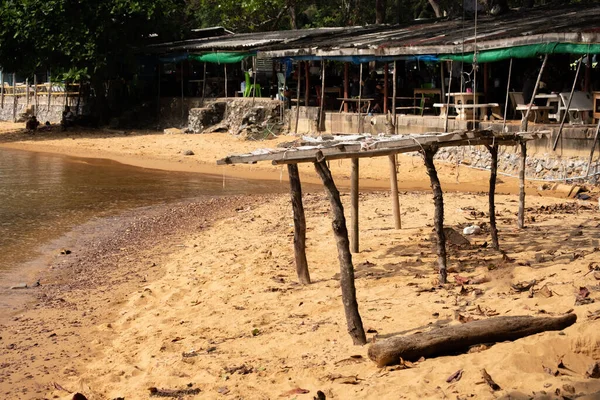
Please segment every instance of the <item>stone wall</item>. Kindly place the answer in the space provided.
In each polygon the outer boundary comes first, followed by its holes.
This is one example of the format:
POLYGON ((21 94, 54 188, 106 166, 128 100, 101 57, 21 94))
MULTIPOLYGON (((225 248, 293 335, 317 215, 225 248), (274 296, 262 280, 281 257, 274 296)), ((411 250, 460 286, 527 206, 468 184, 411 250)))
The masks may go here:
MULTIPOLYGON (((51 97, 50 107, 48 107, 47 96, 38 96, 37 111, 32 97, 29 104, 34 108, 36 117, 42 124, 48 121, 51 123, 60 123, 65 104, 65 98, 61 96, 55 96, 51 97)), ((0 121, 13 121, 13 114, 18 119, 23 112, 27 109, 26 98, 22 97, 18 97, 18 101, 15 114, 14 110, 13 101, 13 96, 5 96, 4 101, 4 106, 0 106, 0 121)), ((77 98, 69 98, 68 104, 73 112, 76 112, 77 104, 77 98)), ((88 112, 84 104, 83 99, 81 99, 79 108, 80 114, 88 112)))

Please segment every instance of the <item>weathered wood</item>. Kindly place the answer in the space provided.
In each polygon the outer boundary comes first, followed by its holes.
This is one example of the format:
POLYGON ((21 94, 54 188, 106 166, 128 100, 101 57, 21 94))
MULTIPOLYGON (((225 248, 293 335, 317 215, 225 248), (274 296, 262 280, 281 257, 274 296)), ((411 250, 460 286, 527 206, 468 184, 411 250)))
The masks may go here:
POLYGON ((181 61, 181 76, 180 74, 181 81, 180 89, 181 95, 181 122, 183 126, 184 120, 185 111, 184 102, 184 67, 185 61, 181 61))
POLYGON ((358 309, 354 279, 354 270, 352 262, 352 257, 349 248, 348 232, 347 230, 343 207, 338 190, 335 184, 330 171, 325 160, 321 158, 314 163, 316 171, 320 177, 323 183, 332 208, 332 226, 338 252, 338 257, 340 265, 340 284, 342 292, 342 299, 344 307, 348 331, 355 345, 362 345, 366 344, 366 337, 361 318, 358 309))
MULTIPOLYGON (((345 62, 344 65, 344 98, 349 98, 349 62, 345 62)), ((348 112, 348 102, 344 102, 343 108, 346 113, 348 112)))
POLYGON ((16 122, 17 118, 17 109, 18 97, 16 89, 16 73, 12 73, 13 87, 13 122, 16 122))
POLYGON ((525 225, 524 222, 525 196, 525 179, 526 161, 527 153, 526 142, 522 141, 520 144, 520 159, 519 182, 519 204, 517 224, 519 229, 523 229, 525 225))
POLYGON ((394 60, 393 65, 393 75, 392 73, 393 84, 392 89, 393 87, 392 100, 392 115, 393 119, 394 133, 396 133, 396 127, 397 123, 396 114, 396 108, 397 86, 397 62, 398 61, 394 60))
MULTIPOLYGON (((444 125, 444 132, 448 132, 448 124, 450 105, 450 95, 451 91, 452 79, 453 61, 451 59, 450 63, 449 74, 448 95, 446 99, 446 111, 444 125)), ((444 83, 442 80, 442 87, 444 87, 444 83)))
POLYGON ((388 110, 388 95, 389 97, 388 91, 388 87, 389 73, 388 69, 389 69, 388 63, 384 63, 384 80, 383 97, 384 95, 383 104, 383 110, 384 114, 387 114, 388 110))
POLYGON ((207 63, 205 61, 203 64, 203 71, 202 90, 202 107, 204 107, 205 99, 206 78, 207 67, 207 63))
POLYGON ((3 108, 4 108, 4 98, 5 94, 4 85, 4 75, 3 70, 0 70, 0 107, 3 108))
POLYGON ((321 62, 322 66, 321 85, 320 107, 319 112, 318 132, 321 132, 321 130, 324 130, 324 114, 323 109, 324 111, 325 91, 325 62, 323 59, 321 62))
POLYGON ((255 105, 256 91, 257 68, 257 66, 256 56, 253 56, 255 57, 252 57, 253 67, 253 82, 252 93, 253 91, 252 106, 254 106, 255 105))
POLYGON ((305 106, 309 106, 310 86, 310 80, 309 65, 308 61, 305 61, 305 106))
POLYGON ((398 364, 400 357, 404 360, 415 361, 422 357, 428 358, 467 351, 470 346, 485 343, 511 341, 541 332, 562 330, 574 324, 577 318, 576 314, 567 314, 559 317, 503 316, 470 322, 459 325, 448 326, 423 333, 391 338, 375 342, 369 347, 368 356, 379 366, 398 364))
POLYGON ((390 175, 390 179, 391 193, 393 213, 394 223, 395 229, 401 229, 401 220, 399 199, 397 179, 396 160, 396 154, 389 156, 390 175))
POLYGON ((507 82, 507 88, 505 100, 505 104, 503 118, 503 123, 502 132, 505 132, 508 107, 510 89, 512 70, 513 63, 513 59, 512 58, 510 59, 509 68, 507 82))
POLYGON ((48 78, 48 91, 47 106, 47 110, 49 113, 51 103, 52 85, 51 77, 51 73, 49 69, 48 78))
POLYGON ((437 240, 437 249, 439 276, 439 282, 444 285, 447 281, 447 258, 445 240, 445 235, 443 227, 444 219, 444 213, 443 194, 433 159, 437 151, 437 146, 432 146, 423 151, 424 160, 428 175, 429 175, 431 186, 433 193, 435 209, 434 214, 434 224, 437 240))
POLYGON ((290 184, 290 190, 293 213, 294 225, 294 246, 296 269, 298 278, 301 283, 306 285, 311 283, 306 254, 306 225, 302 197, 301 183, 297 164, 287 164, 290 184))
POLYGON ((591 146, 589 159, 587 165, 586 172, 585 174, 586 178, 589 177, 590 170, 594 153, 595 152, 595 148, 599 138, 600 130, 600 120, 599 118, 598 122, 592 146, 591 146))
MULTIPOLYGON (((37 116, 38 110, 38 105, 39 107, 38 100, 37 81, 37 74, 34 73, 34 78, 33 76, 34 82, 34 116, 37 116)), ((81 89, 80 87, 80 91, 81 93, 81 89)))
POLYGON ((30 97, 29 88, 30 90, 29 80, 30 79, 26 78, 25 91, 26 89, 26 106, 29 106, 30 101, 30 97))
POLYGON ((362 95, 362 90, 363 84, 362 86, 363 72, 363 65, 361 62, 359 69, 359 86, 358 107, 358 133, 361 134, 362 132, 362 113, 361 115, 362 109, 361 103, 362 95))
POLYGON ((490 170, 489 191, 489 209, 490 227, 492 243, 492 247, 497 250, 499 250, 498 230, 497 228, 495 212, 495 195, 497 176, 498 154, 498 144, 494 144, 490 146, 486 146, 491 155, 491 166, 490 170))
POLYGON ((561 136, 566 119, 568 116, 572 100, 578 80, 579 73, 581 68, 581 65, 583 61, 583 57, 579 60, 575 76, 569 98, 564 112, 561 120, 561 124, 558 132, 553 144, 553 151, 555 151, 558 143, 558 141, 561 136))
POLYGON ((535 97, 537 93, 540 81, 548 59, 548 54, 545 54, 545 56, 536 81, 532 95, 526 113, 523 117, 521 123, 521 131, 527 131, 528 119, 535 97))
POLYGON ((302 63, 300 60, 297 64, 298 71, 297 72, 297 83, 296 104, 296 116, 294 134, 298 134, 299 113, 300 109, 299 110, 300 104, 300 87, 301 79, 300 79, 302 68, 302 63))
POLYGON ((354 157, 351 161, 351 234, 351 250, 354 254, 359 252, 359 159, 354 157))
MULTIPOLYGON (((229 97, 228 96, 228 83, 227 68, 227 64, 224 64, 224 84, 225 98, 229 97)), ((255 90, 255 89, 256 88, 252 89, 255 90)))

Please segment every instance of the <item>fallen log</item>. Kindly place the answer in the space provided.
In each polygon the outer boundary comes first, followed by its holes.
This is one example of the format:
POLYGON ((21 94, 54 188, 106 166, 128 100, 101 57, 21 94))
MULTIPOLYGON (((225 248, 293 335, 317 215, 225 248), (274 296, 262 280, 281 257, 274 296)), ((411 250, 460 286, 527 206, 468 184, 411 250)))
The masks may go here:
POLYGON ((404 360, 415 361, 422 357, 428 358, 436 356, 452 354, 466 351, 471 346, 484 343, 490 343, 514 340, 541 332, 561 330, 575 323, 577 318, 576 314, 567 314, 556 318, 546 317, 518 316, 505 316, 469 322, 464 324, 444 327, 423 333, 419 333, 407 336, 395 337, 373 343, 369 348, 368 352, 369 358, 381 367, 387 365, 397 364, 401 358, 404 360))

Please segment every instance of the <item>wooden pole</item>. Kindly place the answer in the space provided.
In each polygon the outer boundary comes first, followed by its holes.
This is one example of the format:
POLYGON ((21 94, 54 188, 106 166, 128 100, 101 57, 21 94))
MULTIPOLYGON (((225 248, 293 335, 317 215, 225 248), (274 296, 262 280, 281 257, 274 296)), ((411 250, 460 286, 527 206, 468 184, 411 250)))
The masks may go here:
POLYGON ((523 229, 525 225, 524 224, 524 218, 525 196, 525 175, 527 151, 526 145, 526 141, 520 141, 520 148, 521 152, 520 157, 519 183, 519 201, 518 218, 517 223, 519 229, 523 229))
POLYGON ((398 61, 394 60, 393 65, 393 75, 392 77, 393 81, 392 108, 392 113, 394 129, 394 132, 396 135, 397 131, 396 108, 397 86, 397 62, 398 61))
POLYGON ((49 69, 48 78, 48 87, 47 106, 47 110, 49 113, 50 109, 51 101, 52 85, 51 76, 51 72, 49 69))
POLYGON ((26 93, 26 106, 29 106, 30 100, 29 89, 30 87, 28 78, 26 78, 26 83, 25 87, 26 93))
POLYGON ((359 158, 352 158, 351 161, 351 231, 351 250, 354 254, 359 252, 359 158))
POLYGON ((310 85, 310 74, 308 61, 305 61, 305 106, 309 105, 310 85))
MULTIPOLYGON (((345 62, 344 65, 344 98, 349 98, 349 62, 345 62)), ((344 102, 344 112, 347 113, 348 111, 348 102, 344 102)))
POLYGON ((391 192, 393 213, 395 229, 401 229, 401 220, 399 198, 397 179, 396 160, 396 154, 388 155, 389 160, 390 172, 390 178, 391 192))
POLYGON ((425 165, 429 176, 434 199, 435 208, 434 217, 434 226, 437 238, 437 250, 439 274, 439 281, 441 285, 447 283, 447 258, 445 240, 445 235, 443 227, 444 219, 444 213, 443 194, 433 159, 437 151, 437 146, 432 146, 424 149, 423 153, 425 165))
POLYGON ((583 56, 579 61, 572 87, 565 111, 562 117, 561 124, 553 145, 553 151, 556 150, 557 144, 562 132, 566 119, 568 115, 571 103, 573 97, 577 82, 580 70, 581 65, 583 60, 583 56))
POLYGON ((227 64, 224 64, 224 75, 225 93, 225 98, 228 98, 228 90, 227 92, 228 86, 227 69, 227 64))
POLYGON ((4 77, 3 70, 0 70, 0 107, 3 108, 4 108, 4 100, 5 94, 4 81, 4 77))
POLYGON ((183 125, 185 113, 184 102, 184 65, 185 61, 182 61, 181 64, 181 122, 183 125))
POLYGON ((387 115, 388 107, 388 80, 389 78, 388 63, 384 63, 384 91, 383 96, 384 94, 383 110, 386 115, 387 115))
POLYGON ((300 105, 300 89, 301 83, 300 81, 302 69, 301 67, 303 62, 299 61, 297 65, 298 66, 297 81, 296 105, 296 112, 295 131, 294 129, 295 134, 298 134, 299 112, 301 110, 299 109, 300 105))
POLYGON ((76 109, 76 115, 79 115, 80 113, 80 105, 81 99, 82 83, 80 79, 78 86, 78 93, 76 109))
POLYGON ((207 66, 206 62, 204 62, 203 68, 203 72, 202 91, 202 106, 204 106, 205 101, 205 97, 206 79, 206 74, 207 66))
POLYGON ((17 107, 18 99, 16 85, 16 73, 12 73, 13 93, 13 122, 16 122, 17 107))
MULTIPOLYGON (((587 59, 584 80, 584 91, 588 93, 590 92, 591 81, 591 77, 592 67, 590 54, 588 52, 586 59, 587 59)), ((583 59, 583 55, 581 60, 582 61, 583 59)))
POLYGON ((525 115, 522 119, 521 124, 521 132, 527 132, 528 119, 535 97, 537 93, 540 81, 546 64, 548 59, 548 53, 545 56, 537 78, 532 95, 532 97, 529 104, 525 115))
POLYGON ((450 98, 452 79, 453 63, 452 59, 450 62, 449 81, 447 96, 446 101, 446 112, 444 124, 444 132, 448 132, 448 122, 450 110, 449 108, 450 102, 450 98))
POLYGON ((361 107, 362 91, 362 83, 363 69, 363 65, 361 62, 360 66, 359 79, 359 87, 358 108, 358 133, 362 135, 362 121, 361 123, 362 117, 361 113, 362 111, 361 107))
POLYGON ((256 95, 256 90, 257 70, 257 63, 256 56, 255 56, 252 58, 253 62, 253 91, 252 89, 253 95, 252 104, 254 107, 256 95))
POLYGON ((366 344, 366 337, 361 318, 359 312, 356 297, 356 292, 354 280, 354 271, 351 254, 349 248, 348 232, 347 230, 343 207, 339 193, 326 162, 321 153, 315 164, 315 168, 323 183, 332 208, 332 226, 338 252, 338 257, 340 265, 340 284, 342 292, 342 299, 344 307, 348 331, 355 345, 362 345, 366 344))
POLYGON ((443 102, 444 97, 445 99, 446 89, 444 79, 445 78, 444 73, 444 69, 445 62, 443 61, 441 62, 440 63, 440 74, 441 80, 440 84, 441 90, 441 102, 443 102))
POLYGON ((510 89, 511 80, 512 68, 513 64, 513 60, 511 57, 509 65, 509 69, 507 83, 507 89, 506 94, 504 111, 502 132, 505 133, 506 131, 506 123, 508 106, 510 89))
POLYGON ((297 275, 300 282, 305 285, 311 283, 306 254, 306 226, 304 210, 303 206, 301 185, 298 168, 298 164, 287 164, 290 183, 291 195, 294 223, 294 249, 297 275))
POLYGON ((159 62, 157 66, 158 77, 157 98, 157 125, 160 126, 161 103, 161 96, 160 98, 161 92, 161 63, 159 62))
POLYGON ((37 116, 38 108, 38 101, 37 82, 37 74, 34 73, 34 116, 37 116))
POLYGON ((489 70, 488 63, 484 63, 484 74, 483 72, 484 78, 483 84, 484 88, 484 101, 485 103, 489 103, 489 81, 488 83, 489 77, 489 70))
POLYGON ((590 154, 585 175, 588 179, 591 166, 594 153, 596 145, 598 141, 600 132, 600 119, 599 119, 596 130, 595 135, 595 136, 590 152, 590 154))
POLYGON ((318 132, 320 132, 322 128, 324 131, 324 114, 323 116, 325 93, 325 60, 321 60, 322 73, 321 80, 321 97, 320 102, 319 119, 319 123, 318 132))
POLYGON ((497 250, 499 250, 498 232, 496 221, 495 210, 495 195, 497 176, 498 154, 498 146, 499 145, 495 144, 490 146, 486 146, 491 155, 491 164, 489 186, 489 210, 490 226, 492 242, 492 247, 497 250))

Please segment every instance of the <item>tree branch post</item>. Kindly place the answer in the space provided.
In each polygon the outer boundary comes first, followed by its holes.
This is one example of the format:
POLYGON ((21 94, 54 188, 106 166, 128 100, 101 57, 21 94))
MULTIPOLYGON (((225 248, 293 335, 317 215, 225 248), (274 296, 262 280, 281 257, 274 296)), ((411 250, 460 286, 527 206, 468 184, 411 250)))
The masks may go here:
POLYGON ((393 213, 394 223, 395 229, 401 229, 401 220, 399 199, 396 166, 397 166, 396 159, 396 154, 388 155, 389 159, 390 173, 390 178, 391 192, 393 213))
POLYGON ((352 158, 351 161, 352 165, 351 172, 351 238, 351 250, 354 254, 359 252, 359 158, 352 158))
POLYGON ((525 224, 524 223, 525 192, 525 178, 526 162, 527 152, 526 141, 520 141, 520 147, 521 151, 520 158, 519 183, 519 202, 518 217, 517 224, 519 229, 523 229, 525 224))
POLYGON ((354 279, 354 270, 352 262, 352 257, 349 248, 348 232, 347 230, 343 207, 338 190, 334 182, 330 171, 321 153, 314 164, 315 168, 323 183, 332 208, 332 226, 336 242, 340 267, 340 284, 342 291, 342 299, 344 307, 348 331, 355 345, 362 345, 366 344, 366 337, 361 318, 358 309, 354 279))
POLYGON ((294 225, 294 245, 296 269, 299 281, 303 284, 306 285, 311 283, 306 254, 306 227, 305 216, 302 199, 301 183, 297 164, 287 164, 290 184, 290 190, 293 213, 294 225))
POLYGON ((434 226, 437 238, 437 249, 439 276, 440 285, 447 283, 447 258, 445 240, 445 235, 443 227, 444 221, 444 211, 443 194, 438 176, 433 159, 438 150, 437 146, 431 146, 426 148, 422 151, 433 194, 435 208, 434 217, 434 226))
POLYGON ((491 166, 490 170, 489 191, 489 209, 490 227, 492 243, 492 247, 496 250, 499 250, 498 229, 497 230, 495 211, 495 195, 497 176, 498 154, 498 146, 499 145, 495 144, 490 146, 486 146, 491 155, 491 166))

